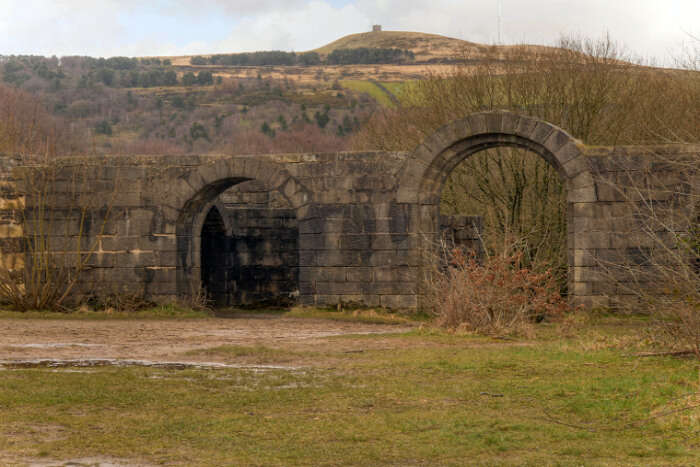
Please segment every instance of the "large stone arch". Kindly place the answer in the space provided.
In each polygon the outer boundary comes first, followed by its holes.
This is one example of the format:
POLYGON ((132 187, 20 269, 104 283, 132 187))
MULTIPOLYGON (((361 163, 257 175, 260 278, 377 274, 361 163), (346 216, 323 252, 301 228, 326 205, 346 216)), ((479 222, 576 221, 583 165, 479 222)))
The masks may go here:
POLYGON ((210 164, 195 167, 191 172, 178 180, 175 192, 179 194, 177 204, 180 206, 176 223, 177 275, 177 295, 186 297, 197 290, 200 282, 200 258, 201 240, 199 235, 208 212, 216 203, 216 198, 227 189, 239 183, 251 180, 261 180, 271 190, 276 190, 288 201, 290 206, 297 211, 311 200, 311 193, 289 173, 282 165, 252 157, 234 157, 217 160, 210 164))
POLYGON ((585 248, 583 237, 578 231, 580 223, 576 221, 576 214, 597 201, 596 187, 588 157, 583 152, 584 145, 563 130, 549 123, 530 117, 504 111, 477 113, 444 126, 418 146, 409 156, 401 173, 397 195, 397 202, 416 205, 418 210, 414 233, 429 237, 438 233, 439 206, 442 190, 449 175, 458 164, 475 153, 494 147, 517 147, 527 149, 543 157, 557 170, 567 190, 567 212, 570 291, 574 291, 576 256, 576 249, 585 248))
POLYGON ((594 184, 588 160, 583 153, 583 144, 558 127, 537 119, 509 112, 498 111, 477 113, 444 126, 424 141, 410 154, 400 177, 397 202, 404 203, 434 204, 439 202, 443 184, 452 170, 461 162, 471 155, 486 149, 499 146, 513 146, 528 149, 538 154, 554 166, 569 189, 569 200, 575 202, 592 202, 596 201, 594 184))

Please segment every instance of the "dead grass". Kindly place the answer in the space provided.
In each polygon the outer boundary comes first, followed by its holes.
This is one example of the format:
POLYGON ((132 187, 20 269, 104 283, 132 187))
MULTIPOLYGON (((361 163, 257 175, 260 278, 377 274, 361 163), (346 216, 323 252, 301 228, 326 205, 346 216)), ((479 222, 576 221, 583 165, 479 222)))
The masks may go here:
POLYGON ((285 313, 285 316, 301 318, 321 319, 372 324, 394 324, 398 325, 415 324, 426 322, 429 318, 425 315, 415 313, 409 314, 404 314, 387 310, 363 309, 325 309, 306 307, 295 307, 285 313))

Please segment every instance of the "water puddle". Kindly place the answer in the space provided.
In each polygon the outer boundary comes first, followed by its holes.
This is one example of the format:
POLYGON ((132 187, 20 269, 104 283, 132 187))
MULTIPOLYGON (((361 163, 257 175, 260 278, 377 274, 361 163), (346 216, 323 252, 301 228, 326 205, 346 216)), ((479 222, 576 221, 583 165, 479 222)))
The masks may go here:
POLYGON ((299 370, 299 367, 272 365, 259 365, 229 364, 214 362, 182 362, 116 359, 31 359, 29 360, 0 360, 0 369, 69 368, 117 367, 143 367, 173 370, 200 369, 208 370, 223 369, 243 369, 255 371, 280 370, 299 370))

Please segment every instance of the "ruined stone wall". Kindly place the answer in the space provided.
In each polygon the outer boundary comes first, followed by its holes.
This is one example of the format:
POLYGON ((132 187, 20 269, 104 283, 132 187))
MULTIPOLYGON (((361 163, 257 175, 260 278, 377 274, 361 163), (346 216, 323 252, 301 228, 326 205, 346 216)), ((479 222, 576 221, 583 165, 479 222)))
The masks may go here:
POLYGON ((0 267, 8 271, 16 271, 24 267, 24 260, 22 240, 24 233, 22 222, 25 198, 16 191, 16 181, 13 175, 13 170, 20 162, 18 158, 10 157, 0 157, 0 267))
POLYGON ((299 234, 300 286, 301 301, 306 304, 329 305, 340 303, 360 303, 370 306, 409 308, 417 306, 417 287, 421 257, 418 236, 409 234, 407 207, 398 206, 395 201, 399 172, 406 158, 405 153, 346 153, 302 158, 290 164, 290 173, 312 193, 312 201, 299 210, 299 234))
POLYGON ((595 200, 573 203, 569 218, 569 231, 576 248, 570 252, 570 279, 573 294, 588 307, 616 307, 619 303, 634 299, 634 289, 653 290, 663 286, 662 278, 655 273, 655 266, 672 266, 681 240, 700 241, 687 238, 690 226, 700 213, 700 205, 692 205, 691 200, 700 201, 700 148, 695 146, 669 145, 665 146, 592 147, 585 150, 595 182, 595 200))
MULTIPOLYGON (((231 250, 239 262, 226 267, 236 282, 264 283, 262 290, 297 291, 302 304, 331 305, 342 302, 396 308, 414 308, 420 305, 420 278, 427 251, 435 246, 446 226, 439 213, 440 192, 449 172, 469 155, 494 146, 515 146, 537 152, 557 169, 568 190, 569 276, 572 301, 590 306, 607 306, 624 292, 606 275, 605 264, 624 264, 648 246, 634 203, 634 189, 621 188, 623 179, 647 173, 661 174, 658 186, 680 185, 698 191, 699 178, 680 179, 674 168, 660 165, 654 155, 660 148, 588 148, 559 129, 541 121, 504 112, 478 114, 446 126, 409 154, 380 152, 242 156, 181 156, 65 158, 57 161, 55 183, 46 214, 53 218, 47 233, 57 251, 86 258, 75 295, 134 294, 165 302, 195 292, 202 282, 202 231, 207 213, 215 206, 221 211, 229 235, 236 238, 231 250), (255 265, 268 268, 264 274, 244 269, 255 265)), ((21 229, 12 214, 3 225, 5 238, 35 233, 38 226, 27 223, 21 229)), ((28 189, 5 198, 5 213, 13 211, 13 200, 27 196, 25 213, 36 207, 28 189)), ((22 167, 13 169, 4 161, 3 183, 20 185, 22 167)), ((698 147, 662 147, 668 153, 700 154, 698 147)), ((452 234, 469 241, 469 233, 451 220, 452 234)), ((655 196, 654 203, 668 202, 669 190, 662 187, 655 196)), ((11 242, 2 244, 3 259, 12 257, 11 242)))
POLYGON ((231 233, 227 238, 228 242, 226 254, 230 257, 227 270, 227 280, 230 284, 228 305, 285 304, 293 303, 299 293, 298 279, 299 275, 298 231, 295 211, 290 209, 238 208, 224 211, 222 215, 228 218, 231 226, 231 233))
POLYGON ((483 219, 478 216, 449 216, 441 215, 439 221, 442 244, 447 248, 461 248, 472 251, 476 254, 480 256, 483 249, 483 244, 481 236, 483 231, 483 219))

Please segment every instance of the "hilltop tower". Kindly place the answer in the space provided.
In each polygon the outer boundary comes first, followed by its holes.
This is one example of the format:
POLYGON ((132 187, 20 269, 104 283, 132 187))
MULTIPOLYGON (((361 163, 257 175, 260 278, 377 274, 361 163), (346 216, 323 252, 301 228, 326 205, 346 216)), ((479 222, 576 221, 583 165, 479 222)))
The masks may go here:
POLYGON ((372 32, 381 32, 382 30, 382 26, 380 25, 373 25, 372 32))

